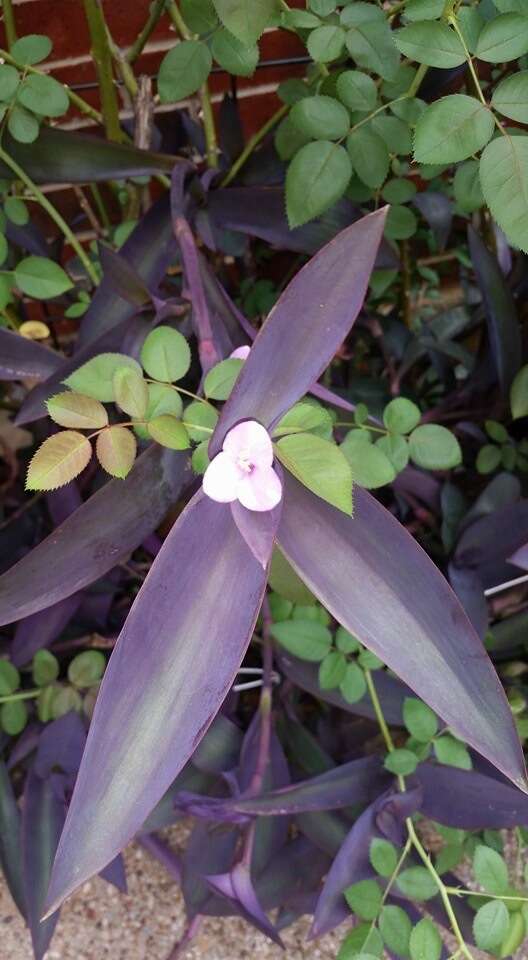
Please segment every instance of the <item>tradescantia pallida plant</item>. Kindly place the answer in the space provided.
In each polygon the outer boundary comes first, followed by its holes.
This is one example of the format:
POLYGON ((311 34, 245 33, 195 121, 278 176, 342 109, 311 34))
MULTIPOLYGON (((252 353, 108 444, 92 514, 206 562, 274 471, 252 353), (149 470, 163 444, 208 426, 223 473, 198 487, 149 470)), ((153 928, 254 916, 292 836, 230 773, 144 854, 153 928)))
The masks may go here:
MULTIPOLYGON (((456 598, 437 569, 395 519, 364 490, 357 488, 346 512, 323 500, 297 479, 278 442, 274 449, 283 469, 273 475, 280 486, 280 502, 253 503, 249 510, 235 498, 236 491, 205 483, 188 504, 164 544, 132 608, 105 673, 54 866, 48 900, 52 912, 69 893, 113 859, 143 823, 205 734, 231 685, 253 631, 266 587, 268 567, 274 542, 333 616, 408 683, 455 731, 522 789, 526 786, 522 754, 507 701, 488 658, 456 598), (200 601, 197 605, 192 586, 200 584, 200 601)), ((267 438, 285 413, 312 387, 344 338, 361 307, 383 229, 385 210, 362 219, 337 236, 292 280, 259 333, 224 406, 208 448, 212 466, 231 449, 241 473, 262 465, 252 448, 253 430, 267 438), (233 441, 242 429, 250 434, 241 445, 233 441)), ((269 452, 264 452, 265 468, 270 468, 269 452)))

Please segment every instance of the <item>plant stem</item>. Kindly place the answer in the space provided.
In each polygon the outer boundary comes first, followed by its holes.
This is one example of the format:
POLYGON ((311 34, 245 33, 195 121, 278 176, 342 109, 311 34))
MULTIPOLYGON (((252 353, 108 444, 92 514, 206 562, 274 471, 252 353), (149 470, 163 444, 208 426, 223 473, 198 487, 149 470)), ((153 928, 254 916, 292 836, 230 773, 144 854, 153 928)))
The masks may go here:
POLYGON ((18 701, 30 699, 38 697, 41 693, 40 689, 37 690, 20 692, 0 697, 0 703, 5 703, 18 701))
MULTIPOLYGON (((450 886, 445 888, 449 894, 457 896, 469 896, 489 898, 490 894, 483 892, 476 891, 463 888, 453 887, 450 886)), ((528 902, 528 897, 520 895, 503 895, 493 894, 493 900, 528 902)))
MULTIPOLYGON (((475 960, 466 944, 449 898, 449 891, 434 867, 416 832, 412 819, 408 817, 405 822, 409 839, 424 865, 434 880, 459 947, 459 952, 469 960, 475 960)), ((393 752, 395 748, 389 728, 386 722, 370 670, 365 670, 365 679, 376 717, 388 752, 393 752)), ((405 791, 406 787, 405 780, 402 775, 398 775, 397 780, 400 791, 405 791)))
POLYGON ((285 116, 289 108, 288 105, 282 105, 272 116, 250 139, 241 153, 221 182, 220 186, 225 187, 231 183, 256 147, 282 118, 285 116))
POLYGON ((429 67, 425 64, 421 64, 418 69, 414 78, 405 96, 410 98, 415 96, 419 89, 429 67))
POLYGON ((455 16, 451 13, 447 18, 448 22, 453 28, 464 50, 469 69, 479 98, 483 105, 487 107, 487 103, 485 98, 476 72, 474 66, 472 58, 462 33, 459 27, 455 16))
POLYGON ((85 13, 91 38, 91 50, 95 65, 100 89, 101 100, 105 129, 108 139, 117 142, 122 141, 122 135, 119 118, 119 108, 112 70, 112 57, 107 37, 105 20, 100 0, 83 0, 85 13))
POLYGON ((2 0, 3 18, 7 43, 10 50, 17 39, 16 25, 12 3, 12 0, 2 0))
POLYGON ((151 6, 149 15, 142 29, 129 49, 126 54, 126 60, 131 64, 140 56, 165 8, 165 0, 156 0, 151 6))
MULTIPOLYGON (((181 387, 177 386, 173 384, 164 383, 165 386, 169 386, 176 391, 192 398, 197 401, 210 407, 216 410, 213 404, 212 404, 206 399, 192 392, 181 387)), ((158 383, 162 382, 150 378, 146 378, 146 382, 151 383, 158 383)))
POLYGON ((39 203, 59 228, 70 245, 74 250, 90 278, 96 287, 99 283, 99 278, 95 268, 79 242, 66 222, 60 214, 38 187, 12 157, 0 146, 0 158, 32 192, 39 203))
POLYGON ((182 39, 187 40, 191 39, 192 35, 187 26, 183 18, 175 0, 169 0, 166 4, 167 12, 174 26, 182 38, 182 39))
POLYGON ((132 99, 137 97, 139 89, 137 81, 133 70, 130 64, 121 50, 114 40, 107 25, 105 25, 106 38, 109 50, 126 89, 132 99))

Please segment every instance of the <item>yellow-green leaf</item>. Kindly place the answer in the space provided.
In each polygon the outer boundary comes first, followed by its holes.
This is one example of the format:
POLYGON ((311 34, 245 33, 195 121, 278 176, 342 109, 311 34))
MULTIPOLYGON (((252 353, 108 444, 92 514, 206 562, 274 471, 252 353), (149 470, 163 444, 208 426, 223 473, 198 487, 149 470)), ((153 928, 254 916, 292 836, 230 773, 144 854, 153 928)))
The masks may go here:
POLYGON ((95 399, 86 395, 69 392, 64 392, 51 397, 47 402, 48 413, 54 422, 64 427, 76 429, 98 429, 108 425, 108 414, 102 403, 95 399))
POLYGON ((146 414, 149 397, 148 385, 138 370, 124 365, 116 370, 113 377, 113 385, 116 402, 123 411, 132 417, 138 419, 143 419, 146 414))
POLYGON ((136 456, 136 441, 131 431, 124 427, 118 426, 113 426, 99 433, 96 444, 96 453, 102 467, 112 476, 118 478, 125 478, 132 467, 136 456))
POLYGON ((81 473, 90 460, 92 452, 91 444, 87 438, 75 430, 67 430, 49 437, 36 452, 30 463, 26 481, 26 490, 53 490, 69 482, 81 473))
POLYGON ((315 494, 349 515, 352 515, 352 474, 350 466, 342 452, 335 444, 313 434, 300 433, 286 436, 276 443, 277 455, 286 468, 302 483, 315 494))
POLYGON ((162 414, 152 419, 147 426, 149 434, 155 441, 168 448, 178 450, 187 449, 190 445, 189 435, 185 427, 180 420, 169 414, 162 414))

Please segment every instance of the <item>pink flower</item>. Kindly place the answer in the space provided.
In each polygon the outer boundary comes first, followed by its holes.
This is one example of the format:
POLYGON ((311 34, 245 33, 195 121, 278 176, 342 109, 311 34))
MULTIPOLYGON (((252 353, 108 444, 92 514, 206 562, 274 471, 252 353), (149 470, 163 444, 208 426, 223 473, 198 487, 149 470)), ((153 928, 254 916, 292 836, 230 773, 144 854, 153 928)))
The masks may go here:
POLYGON ((250 346, 246 345, 237 348, 230 354, 230 358, 245 360, 248 356, 250 352, 250 346))
POLYGON ((280 501, 282 494, 281 482, 273 467, 273 446, 269 435, 264 427, 256 421, 243 421, 230 430, 224 441, 222 450, 211 462, 203 477, 203 490, 211 499, 223 503, 228 503, 237 500, 247 509, 260 512, 272 510, 280 501))

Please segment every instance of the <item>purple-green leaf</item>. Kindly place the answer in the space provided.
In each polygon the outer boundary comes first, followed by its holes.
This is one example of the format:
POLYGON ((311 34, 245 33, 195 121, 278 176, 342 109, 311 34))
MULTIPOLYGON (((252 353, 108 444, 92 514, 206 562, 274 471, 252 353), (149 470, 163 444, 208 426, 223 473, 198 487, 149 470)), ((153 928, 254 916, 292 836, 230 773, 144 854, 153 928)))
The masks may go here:
POLYGON ((186 762, 216 714, 231 685, 253 631, 266 583, 266 573, 253 557, 234 524, 229 506, 216 503, 199 492, 184 511, 166 540, 134 604, 110 660, 102 684, 69 812, 55 864, 48 900, 48 909, 53 909, 84 880, 104 867, 134 835, 186 762), (196 586, 200 588, 200 604, 196 604, 196 586))
POLYGON ((522 752, 508 702, 488 656, 455 595, 432 561, 398 522, 366 491, 356 486, 354 518, 350 519, 314 496, 285 471, 284 481, 285 501, 277 539, 281 549, 314 594, 346 629, 354 634, 436 711, 458 734, 523 790, 528 790, 522 752))
POLYGON ((385 208, 364 218, 343 231, 312 258, 290 283, 273 309, 256 339, 229 398, 224 407, 210 449, 212 456, 218 451, 227 432, 238 422, 246 418, 256 419, 269 429, 312 385, 321 375, 348 333, 361 308, 382 235, 386 212, 385 208))
POLYGON ((139 457, 126 480, 111 480, 72 514, 43 541, 0 577, 0 623, 8 623, 47 608, 90 584, 128 556, 159 523, 171 504, 176 500, 187 477, 187 457, 184 453, 165 450, 153 445, 139 457))
POLYGON ((59 354, 36 342, 0 327, 0 380, 19 380, 30 378, 41 380, 45 380, 59 369, 63 363, 63 359, 59 354))
POLYGON ((28 924, 30 929, 35 960, 42 960, 51 940, 59 915, 57 911, 41 923, 40 921, 55 852, 64 821, 65 805, 57 796, 52 780, 48 778, 43 780, 32 770, 28 775, 25 785, 22 826, 23 848, 23 871, 28 924))

